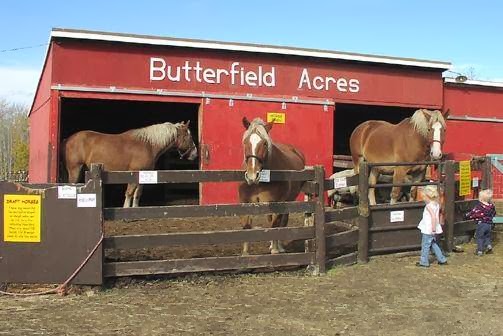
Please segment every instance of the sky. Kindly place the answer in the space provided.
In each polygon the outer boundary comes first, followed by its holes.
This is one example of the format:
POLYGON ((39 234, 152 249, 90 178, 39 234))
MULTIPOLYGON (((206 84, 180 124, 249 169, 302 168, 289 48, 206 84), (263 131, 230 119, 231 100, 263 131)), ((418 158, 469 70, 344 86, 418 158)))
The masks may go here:
POLYGON ((42 68, 51 29, 55 27, 162 36, 277 45, 412 58, 451 62, 453 71, 468 75, 472 79, 496 81, 503 81, 503 25, 501 17, 503 10, 503 1, 495 0, 464 1, 460 0, 405 0, 401 1, 359 0, 344 1, 256 0, 241 1, 209 0, 186 0, 98 1, 26 0, 22 1, 0 0, 0 99, 22 104, 31 103, 42 68), (29 47, 13 51, 8 50, 29 47))

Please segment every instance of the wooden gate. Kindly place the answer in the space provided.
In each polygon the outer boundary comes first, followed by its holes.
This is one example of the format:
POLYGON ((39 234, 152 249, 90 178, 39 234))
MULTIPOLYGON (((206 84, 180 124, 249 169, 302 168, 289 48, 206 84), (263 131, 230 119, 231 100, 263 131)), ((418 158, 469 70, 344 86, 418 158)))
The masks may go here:
MULTIPOLYGON (((115 262, 104 262, 104 277, 162 274, 248 269, 268 267, 314 265, 315 272, 325 272, 325 246, 323 200, 323 191, 324 169, 321 166, 300 171, 270 171, 270 181, 279 181, 292 180, 305 182, 304 191, 310 195, 307 201, 236 204, 166 206, 127 208, 103 208, 104 220, 126 220, 160 218, 192 218, 214 216, 262 215, 277 213, 305 213, 314 218, 313 226, 220 231, 117 236, 104 238, 104 249, 127 249, 178 246, 210 245, 275 240, 312 240, 313 244, 304 253, 293 253, 241 256, 233 256, 181 259, 115 262)), ((184 183, 244 181, 243 171, 186 171, 157 171, 157 183, 184 183)), ((139 183, 139 172, 101 172, 103 185, 112 184, 139 183)))
MULTIPOLYGON (((400 166, 424 164, 437 166, 440 173, 437 181, 431 182, 409 183, 401 183, 400 186, 415 186, 436 185, 443 190, 444 196, 443 208, 445 219, 442 241, 444 250, 449 251, 453 250, 456 237, 470 234, 475 228, 473 221, 463 220, 463 215, 473 204, 474 200, 460 200, 456 193, 459 183, 458 173, 459 169, 459 162, 449 160, 441 162, 437 161, 408 163, 374 163, 360 162, 359 196, 359 227, 358 259, 362 262, 368 262, 369 256, 382 254, 416 250, 420 250, 420 232, 417 228, 424 206, 424 202, 410 202, 406 203, 369 205, 368 194, 369 187, 391 187, 399 185, 391 183, 371 185, 368 184, 368 177, 371 167, 380 166, 400 166)), ((483 158, 475 158, 470 163, 472 170, 479 170, 481 175, 480 188, 490 188, 490 173, 488 160, 483 158)))
POLYGON ((101 186, 96 176, 91 172, 88 182, 83 185, 66 185, 50 184, 26 184, 7 182, 0 182, 0 211, 3 215, 0 221, 0 283, 63 283, 69 279, 74 284, 102 284, 102 260, 101 239, 102 235, 101 206, 101 186))

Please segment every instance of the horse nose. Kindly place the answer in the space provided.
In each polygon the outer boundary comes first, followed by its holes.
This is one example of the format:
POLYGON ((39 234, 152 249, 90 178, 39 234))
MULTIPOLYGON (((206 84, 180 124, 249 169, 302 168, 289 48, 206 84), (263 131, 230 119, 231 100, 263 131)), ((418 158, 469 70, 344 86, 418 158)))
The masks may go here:
POLYGON ((432 150, 431 149, 430 154, 431 158, 435 160, 438 160, 442 158, 442 152, 438 151, 439 152, 432 150))
POLYGON ((258 184, 259 180, 259 173, 257 172, 247 172, 249 171, 245 172, 245 179, 248 185, 258 184))
POLYGON ((198 152, 196 147, 194 147, 191 151, 188 158, 190 160, 195 160, 198 156, 198 152))

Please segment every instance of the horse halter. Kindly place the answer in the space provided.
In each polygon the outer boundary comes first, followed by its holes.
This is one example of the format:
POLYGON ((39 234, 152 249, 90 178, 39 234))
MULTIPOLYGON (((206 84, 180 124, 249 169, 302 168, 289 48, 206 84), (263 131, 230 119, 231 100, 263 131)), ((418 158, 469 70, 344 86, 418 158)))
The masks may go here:
MULTIPOLYGON (((193 141, 190 141, 190 144, 187 149, 183 152, 180 151, 181 141, 177 141, 177 150, 180 156, 180 159, 182 159, 190 153, 196 146, 193 141)), ((189 136, 188 134, 187 136, 189 136)))
POLYGON ((250 155, 246 155, 245 157, 246 163, 250 158, 254 158, 262 165, 264 165, 264 160, 261 158, 255 155, 251 154, 250 155))
POLYGON ((187 150, 182 153, 178 147, 177 150, 180 156, 180 159, 184 159, 184 157, 188 155, 194 148, 196 148, 195 144, 192 142, 193 143, 189 146, 187 150))

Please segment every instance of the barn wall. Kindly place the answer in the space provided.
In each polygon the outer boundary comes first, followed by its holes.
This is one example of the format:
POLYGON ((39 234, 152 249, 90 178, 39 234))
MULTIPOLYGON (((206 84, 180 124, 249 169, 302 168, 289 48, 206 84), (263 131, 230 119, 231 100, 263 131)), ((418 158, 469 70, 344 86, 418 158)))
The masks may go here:
POLYGON ((158 89, 276 96, 325 98, 339 102, 348 102, 400 106, 442 107, 442 79, 440 70, 428 70, 409 67, 401 67, 298 57, 211 50, 89 41, 61 39, 54 47, 58 60, 54 69, 54 83, 79 86, 129 88, 154 90, 158 89), (237 71, 234 76, 222 74, 218 84, 214 72, 231 70, 237 71), (193 68, 198 65, 201 69, 198 76, 193 68), (204 74, 205 69, 210 69, 205 79, 204 74), (182 67, 192 67, 186 72, 182 67))
MULTIPOLYGON (((208 170, 219 169, 240 169, 243 161, 242 136, 245 130, 241 120, 245 116, 250 120, 256 117, 266 120, 268 112, 276 112, 285 113, 286 120, 285 124, 274 124, 270 134, 274 142, 292 144, 301 150, 304 154, 308 165, 324 165, 328 173, 332 170, 333 107, 328 107, 326 112, 322 105, 287 104, 284 111, 280 103, 234 101, 233 106, 229 106, 229 101, 212 99, 209 104, 203 105, 202 122, 202 145, 209 150, 209 161, 201 157, 202 169, 208 170)), ((201 204, 237 202, 237 183, 203 183, 201 204)))
MULTIPOLYGON (((449 120, 445 147, 445 151, 452 153, 455 159, 467 159, 474 155, 499 154, 503 153, 503 123, 493 122, 449 120)), ((499 88, 486 87, 482 87, 471 85, 449 84, 445 84, 444 91, 444 109, 450 109, 451 116, 464 117, 475 117, 503 119, 503 89, 499 88)), ((495 198, 503 198, 503 178, 501 173, 497 169, 493 169, 493 175, 495 198)))
POLYGON ((30 136, 29 155, 29 181, 33 183, 49 182, 49 161, 51 156, 50 141, 50 134, 51 130, 50 126, 51 100, 54 99, 51 95, 51 83, 53 68, 53 53, 51 48, 48 53, 45 65, 42 73, 29 117, 30 136))

